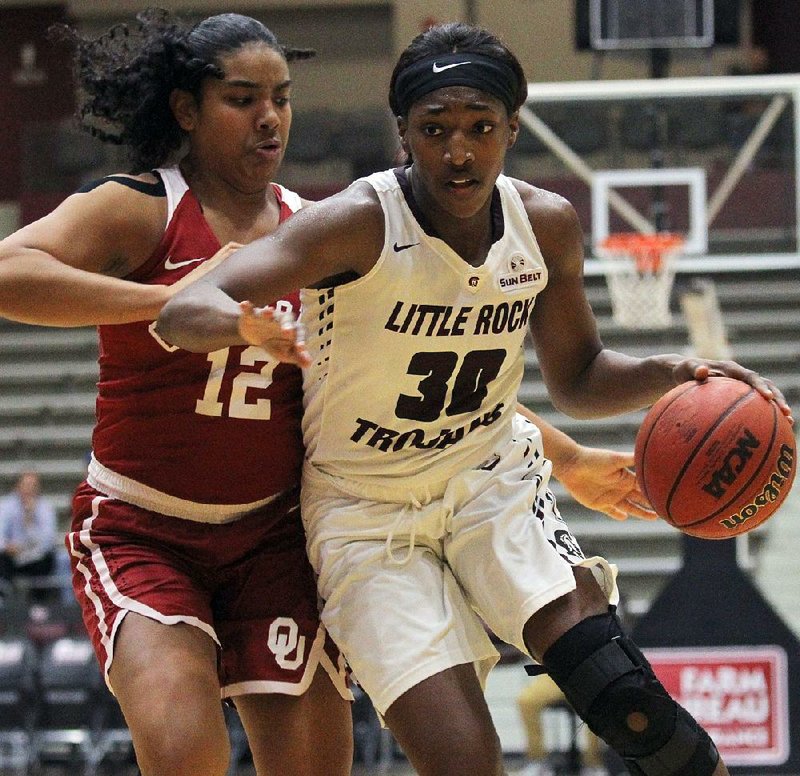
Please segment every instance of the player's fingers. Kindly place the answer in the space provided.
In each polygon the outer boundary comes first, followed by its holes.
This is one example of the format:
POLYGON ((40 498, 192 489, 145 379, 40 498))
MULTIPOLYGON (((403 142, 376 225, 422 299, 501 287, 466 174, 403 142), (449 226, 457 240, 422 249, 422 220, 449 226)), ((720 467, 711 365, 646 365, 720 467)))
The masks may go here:
POLYGON ((628 513, 624 510, 614 507, 610 507, 603 510, 604 514, 610 518, 617 521, 625 521, 628 517, 628 513))
POLYGON ((781 411, 787 418, 792 425, 794 421, 791 408, 781 390, 769 379, 765 379, 764 381, 771 394, 771 398, 775 401, 781 411))
POLYGON ((633 451, 628 452, 617 452, 617 459, 621 467, 633 467, 635 462, 635 456, 633 451))
POLYGON ((233 253, 241 248, 242 244, 234 242, 228 242, 217 251, 212 258, 215 265, 225 259, 233 253))
POLYGON ((275 308, 270 308, 272 311, 272 319, 278 324, 279 324, 282 330, 286 330, 290 329, 294 322, 294 316, 290 311, 282 310, 275 308))
POLYGON ((295 344, 295 353, 297 358, 297 362, 300 367, 307 367, 311 365, 312 361, 311 356, 305 345, 302 343, 295 344))
POLYGON ((748 370, 745 374, 744 381, 751 385, 755 390, 765 398, 769 400, 774 400, 780 404, 779 395, 782 399, 780 392, 772 382, 755 372, 748 370))
POLYGON ((641 488, 637 480, 635 480, 633 486, 626 497, 628 502, 636 504, 641 507, 652 511, 652 506, 649 500, 641 488))
POLYGON ((627 496, 629 500, 635 501, 641 504, 648 505, 648 500, 634 474, 633 480, 630 484, 630 490, 627 496))
POLYGON ((741 380, 749 384, 766 399, 775 401, 782 413, 794 424, 791 409, 782 392, 773 381, 752 370, 732 361, 723 362, 713 362, 714 369, 712 373, 730 377, 741 380))
POLYGON ((639 519, 653 521, 658 519, 658 515, 651 509, 641 505, 632 500, 627 503, 627 510, 630 515, 639 519))

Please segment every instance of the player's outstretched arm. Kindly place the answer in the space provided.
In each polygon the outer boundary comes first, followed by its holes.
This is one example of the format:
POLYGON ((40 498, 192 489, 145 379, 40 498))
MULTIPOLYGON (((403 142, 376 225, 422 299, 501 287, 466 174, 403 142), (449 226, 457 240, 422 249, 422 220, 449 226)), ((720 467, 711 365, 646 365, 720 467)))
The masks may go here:
POLYGON ((791 419, 791 411, 781 392, 771 380, 735 362, 691 358, 675 353, 658 354, 641 358, 614 351, 604 346, 590 305, 586 297, 583 279, 583 237, 576 211, 565 199, 521 183, 519 188, 548 269, 548 284, 538 297, 531 316, 530 329, 541 372, 553 404, 564 413, 577 418, 606 417, 645 408, 677 385, 688 380, 702 381, 711 376, 725 376, 745 382, 767 398, 774 400, 782 413, 791 419))
POLYGON ((322 286, 330 279, 346 273, 366 274, 380 255, 383 244, 383 213, 373 189, 366 184, 355 184, 346 191, 301 209, 269 236, 254 241, 236 252, 200 280, 179 291, 165 306, 158 318, 156 331, 166 342, 194 352, 207 352, 229 346, 248 343, 263 346, 277 358, 303 364, 305 358, 302 334, 293 321, 272 310, 273 302, 300 288, 322 286))
POLYGON ((115 182, 105 181, 90 191, 72 195, 46 216, 24 227, 0 242, 0 315, 23 323, 67 327, 123 323, 154 319, 170 294, 164 286, 137 283, 124 279, 151 256, 163 231, 163 198, 151 197, 115 182))
POLYGON ((652 521, 657 517, 648 504, 647 500, 641 491, 631 468, 634 462, 633 453, 583 446, 523 405, 518 403, 517 411, 536 425, 542 433, 544 453, 553 462, 553 474, 579 503, 591 510, 601 512, 616 520, 624 520, 631 516, 652 521))

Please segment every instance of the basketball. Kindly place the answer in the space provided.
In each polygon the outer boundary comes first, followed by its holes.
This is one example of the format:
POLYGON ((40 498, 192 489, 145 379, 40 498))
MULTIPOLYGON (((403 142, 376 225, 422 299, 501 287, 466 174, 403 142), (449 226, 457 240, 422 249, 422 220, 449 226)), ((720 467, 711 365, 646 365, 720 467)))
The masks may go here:
POLYGON ((689 381, 672 389, 650 408, 637 434, 635 445, 635 467, 638 484, 660 517, 686 534, 707 539, 726 539, 745 533, 765 522, 782 504, 789 492, 796 473, 796 441, 791 424, 774 403, 766 399, 744 382, 726 377, 712 377, 704 382, 689 381))

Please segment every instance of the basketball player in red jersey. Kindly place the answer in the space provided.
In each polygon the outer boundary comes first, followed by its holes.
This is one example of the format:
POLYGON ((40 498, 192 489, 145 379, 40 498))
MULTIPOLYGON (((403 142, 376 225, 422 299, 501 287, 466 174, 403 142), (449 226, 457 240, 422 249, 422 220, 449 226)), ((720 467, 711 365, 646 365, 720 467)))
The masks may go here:
MULTIPOLYGON (((314 582, 304 551, 295 497, 302 457, 300 372, 293 366, 275 364, 258 348, 236 347, 198 355, 170 347, 156 336, 151 324, 169 295, 225 258, 231 247, 269 233, 302 203, 295 194, 271 183, 283 156, 291 122, 289 61, 310 53, 282 48, 258 21, 232 14, 212 17, 186 31, 165 16, 145 15, 137 32, 117 29, 92 42, 76 39, 79 83, 87 95, 83 117, 99 138, 126 146, 137 174, 106 177, 71 197, 44 219, 19 231, 0 245, 0 314, 29 323, 58 326, 98 325, 101 345, 98 417, 87 481, 78 488, 68 546, 73 562, 75 590, 102 666, 127 718, 143 774, 224 774, 230 756, 219 695, 236 699, 259 774, 348 774, 352 757, 350 719, 339 659, 319 624, 314 582)), ((541 426, 557 475, 581 503, 615 518, 651 516, 629 472, 632 455, 583 447, 527 412, 541 426)), ((295 310, 298 297, 291 293, 278 306, 295 310)))
MULTIPOLYGON (((2 246, 0 314, 31 323, 62 326, 99 325, 100 351, 97 416, 87 480, 76 491, 68 549, 72 560, 74 588, 99 660, 130 727, 141 772, 147 776, 223 776, 231 751, 220 698, 233 698, 246 730, 258 774, 349 775, 352 761, 351 714, 343 661, 319 621, 315 581, 306 557, 298 504, 299 471, 302 460, 300 371, 277 363, 256 347, 233 348, 197 355, 166 346, 150 327, 170 292, 226 256, 226 243, 245 243, 270 232, 303 203, 297 195, 271 182, 283 156, 291 122, 289 61, 311 53, 284 48, 258 20, 233 14, 213 16, 188 29, 162 14, 147 13, 129 33, 119 26, 92 42, 63 31, 76 46, 77 82, 86 95, 81 116, 100 138, 127 146, 135 174, 106 177, 67 199, 49 215, 8 238, 2 246)), ((284 310, 296 309, 299 301, 295 293, 275 302, 284 310)))

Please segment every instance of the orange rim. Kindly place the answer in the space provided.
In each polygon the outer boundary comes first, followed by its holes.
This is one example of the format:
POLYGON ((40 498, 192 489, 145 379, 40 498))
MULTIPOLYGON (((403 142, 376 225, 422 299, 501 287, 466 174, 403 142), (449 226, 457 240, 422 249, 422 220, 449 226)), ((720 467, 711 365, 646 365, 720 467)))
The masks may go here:
POLYGON ((670 255, 683 245, 685 241, 679 234, 663 232, 652 234, 630 233, 615 233, 610 235, 601 242, 599 246, 604 253, 614 258, 632 258, 635 262, 638 272, 658 272, 662 265, 664 256, 670 255))

